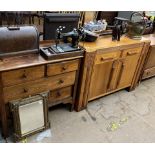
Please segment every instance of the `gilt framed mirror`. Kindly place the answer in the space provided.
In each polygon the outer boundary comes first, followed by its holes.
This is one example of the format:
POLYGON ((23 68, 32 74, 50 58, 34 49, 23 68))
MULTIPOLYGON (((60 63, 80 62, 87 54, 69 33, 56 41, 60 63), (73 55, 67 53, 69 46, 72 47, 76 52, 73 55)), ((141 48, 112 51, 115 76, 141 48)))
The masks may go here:
POLYGON ((23 99, 12 101, 10 103, 10 107, 13 115, 14 125, 14 135, 15 141, 17 141, 21 140, 26 137, 41 131, 45 129, 49 128, 48 111, 48 93, 46 92, 44 93, 42 93, 35 96, 30 97, 23 99))

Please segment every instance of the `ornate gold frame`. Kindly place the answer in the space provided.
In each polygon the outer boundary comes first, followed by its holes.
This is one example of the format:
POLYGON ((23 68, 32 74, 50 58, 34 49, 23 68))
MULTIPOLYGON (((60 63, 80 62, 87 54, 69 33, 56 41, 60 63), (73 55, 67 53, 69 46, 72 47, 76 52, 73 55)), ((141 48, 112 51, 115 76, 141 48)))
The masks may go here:
POLYGON ((31 135, 44 130, 50 127, 50 124, 48 118, 48 94, 50 93, 46 92, 43 92, 45 93, 41 93, 34 96, 23 99, 11 101, 10 104, 10 108, 12 112, 13 116, 14 128, 14 139, 15 141, 19 141, 31 135), (39 100, 43 100, 43 104, 44 118, 44 126, 41 127, 31 131, 25 134, 22 134, 21 131, 21 126, 19 112, 19 107, 24 105, 29 104, 32 102, 39 101, 39 100))

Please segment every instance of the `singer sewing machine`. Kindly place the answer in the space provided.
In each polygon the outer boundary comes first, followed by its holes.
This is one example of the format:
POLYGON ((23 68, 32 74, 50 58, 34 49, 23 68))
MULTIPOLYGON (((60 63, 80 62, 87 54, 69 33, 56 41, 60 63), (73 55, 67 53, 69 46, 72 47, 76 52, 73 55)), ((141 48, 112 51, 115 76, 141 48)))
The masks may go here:
POLYGON ((56 35, 55 44, 50 46, 51 47, 41 47, 40 50, 40 54, 46 59, 64 58, 72 56, 76 56, 83 55, 84 49, 84 48, 78 45, 80 40, 82 36, 83 35, 82 30, 73 29, 73 31, 66 33, 62 33, 61 31, 66 27, 59 26, 59 27, 56 31, 56 35))

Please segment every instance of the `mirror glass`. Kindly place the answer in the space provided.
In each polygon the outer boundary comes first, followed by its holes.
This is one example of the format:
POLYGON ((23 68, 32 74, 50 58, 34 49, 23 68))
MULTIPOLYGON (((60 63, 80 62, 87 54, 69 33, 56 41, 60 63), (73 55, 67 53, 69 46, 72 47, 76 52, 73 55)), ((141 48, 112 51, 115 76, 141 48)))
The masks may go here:
POLYGON ((40 128, 44 126, 44 117, 43 104, 43 100, 39 100, 34 102, 33 102, 29 104, 24 104, 26 105, 19 106, 19 113, 21 129, 21 133, 22 135, 32 131, 36 129, 40 128))

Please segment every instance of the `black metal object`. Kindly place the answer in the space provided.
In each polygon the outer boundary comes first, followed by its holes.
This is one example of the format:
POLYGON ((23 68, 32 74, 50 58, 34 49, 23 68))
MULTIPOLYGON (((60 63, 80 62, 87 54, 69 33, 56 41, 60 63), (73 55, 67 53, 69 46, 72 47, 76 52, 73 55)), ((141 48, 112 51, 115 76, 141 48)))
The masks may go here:
POLYGON ((75 28, 71 31, 67 33, 62 33, 63 29, 65 29, 65 27, 63 26, 59 26, 56 31, 56 37, 55 42, 56 44, 52 46, 51 47, 53 51, 62 53, 65 52, 69 52, 76 51, 80 50, 80 47, 78 45, 80 40, 83 35, 84 32, 82 28, 81 29, 77 29, 75 28), (62 44, 59 44, 61 39, 63 40, 64 44, 60 43, 62 44))
POLYGON ((40 53, 44 58, 48 60, 50 59, 54 59, 70 57, 83 55, 83 53, 84 49, 78 45, 80 39, 81 38, 79 37, 83 35, 82 31, 83 33, 82 29, 80 30, 78 30, 74 28, 73 31, 66 33, 62 33, 62 30, 66 28, 63 26, 59 26, 56 30, 55 41, 55 45, 53 45, 49 47, 40 47, 40 53), (60 42, 61 39, 62 41, 63 39, 64 43, 60 42), (70 39, 71 39, 71 41, 67 40, 70 39))
POLYGON ((116 40, 119 41, 120 41, 121 33, 121 26, 120 25, 116 25, 113 27, 112 34, 112 41, 116 40))
POLYGON ((84 32, 84 34, 82 38, 82 40, 88 42, 92 42, 96 41, 99 36, 99 35, 93 32, 86 30, 84 30, 83 34, 84 32))
POLYGON ((107 26, 108 30, 109 28, 112 29, 112 33, 108 32, 108 34, 112 34, 112 40, 114 41, 115 40, 120 41, 120 39, 121 35, 127 32, 127 23, 129 20, 125 18, 117 17, 115 17, 114 25, 112 26, 107 26))
POLYGON ((127 31, 127 24, 129 20, 126 18, 119 17, 115 17, 114 24, 115 25, 120 25, 120 28, 121 34, 125 34, 127 31))
POLYGON ((121 35, 126 33, 127 31, 127 24, 129 20, 125 18, 120 17, 116 17, 115 16, 113 25, 108 25, 107 27, 107 31, 103 32, 102 31, 99 35, 101 36, 106 35, 112 35, 112 39, 113 41, 115 40, 120 41, 120 39, 121 35))
POLYGON ((73 31, 66 33, 64 33, 62 37, 63 37, 63 39, 64 43, 68 43, 70 38, 71 40, 71 47, 76 48, 78 47, 79 39, 80 37, 78 32, 77 29, 74 29, 73 31))
POLYGON ((73 30, 73 28, 78 28, 78 24, 80 16, 79 14, 75 13, 68 13, 70 14, 63 13, 65 14, 61 13, 45 13, 44 16, 43 33, 43 38, 44 40, 48 40, 55 39, 56 34, 56 30, 61 24, 61 26, 65 26, 65 28, 62 32, 64 33, 69 32, 73 30))

